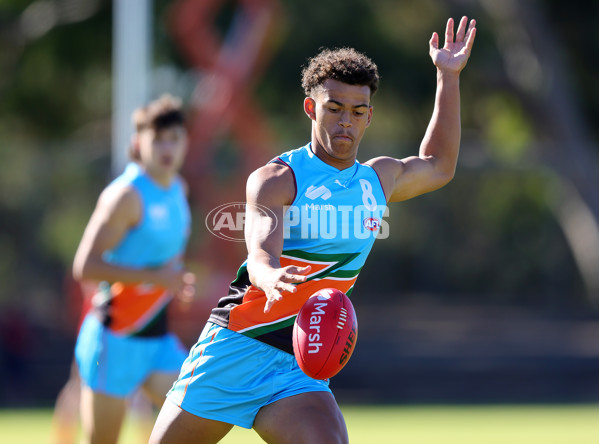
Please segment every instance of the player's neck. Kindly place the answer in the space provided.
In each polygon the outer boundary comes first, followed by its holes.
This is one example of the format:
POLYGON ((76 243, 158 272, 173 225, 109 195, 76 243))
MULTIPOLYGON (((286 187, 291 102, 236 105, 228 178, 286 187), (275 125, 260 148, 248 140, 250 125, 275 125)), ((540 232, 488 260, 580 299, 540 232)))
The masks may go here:
POLYGON ((165 189, 170 187, 174 179, 174 175, 169 173, 164 173, 155 171, 145 168, 145 171, 148 177, 160 187, 165 189))

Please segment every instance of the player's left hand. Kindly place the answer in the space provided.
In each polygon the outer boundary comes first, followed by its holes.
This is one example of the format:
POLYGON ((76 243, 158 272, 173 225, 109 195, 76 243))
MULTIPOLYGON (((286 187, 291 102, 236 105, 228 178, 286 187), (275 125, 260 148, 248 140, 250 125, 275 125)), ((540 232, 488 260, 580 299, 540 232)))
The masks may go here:
POLYGON ((439 49, 439 37, 435 31, 429 43, 429 53, 434 64, 439 70, 458 73, 465 67, 470 55, 476 33, 476 20, 471 20, 467 30, 468 19, 465 15, 461 20, 458 27, 457 33, 454 39, 454 22, 453 18, 448 19, 445 35, 445 43, 443 47, 439 49))

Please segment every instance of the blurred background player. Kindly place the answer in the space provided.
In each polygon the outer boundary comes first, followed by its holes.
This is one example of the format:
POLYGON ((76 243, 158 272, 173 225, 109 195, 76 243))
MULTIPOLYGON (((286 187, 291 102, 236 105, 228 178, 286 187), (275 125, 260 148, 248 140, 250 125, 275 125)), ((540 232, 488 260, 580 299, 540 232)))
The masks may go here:
POLYGON ((126 410, 128 400, 139 388, 157 407, 161 406, 187 354, 187 350, 175 335, 167 331, 167 307, 174 296, 188 302, 195 294, 195 275, 185 270, 182 260, 190 232, 190 213, 186 197, 186 186, 179 174, 187 149, 188 138, 180 100, 167 95, 133 112, 135 131, 131 146, 131 161, 124 172, 103 190, 76 252, 73 267, 74 278, 82 282, 95 282, 97 286, 91 301, 92 306, 82 323, 75 348, 75 356, 82 382, 81 399, 82 443, 116 443, 126 410))
POLYGON ((350 294, 374 242, 388 202, 402 201, 440 188, 452 180, 456 169, 461 137, 459 77, 470 56, 476 32, 475 21, 463 16, 454 36, 454 20, 448 19, 444 46, 439 48, 439 34, 433 33, 429 43, 429 52, 437 72, 437 89, 433 114, 417 155, 401 159, 383 156, 372 159, 363 164, 357 161, 359 144, 372 119, 371 97, 378 89, 378 68, 368 57, 350 48, 321 51, 303 71, 304 109, 312 124, 311 139, 305 146, 285 153, 252 173, 247 180, 245 237, 248 255, 230 286, 229 294, 220 300, 197 343, 193 348, 163 406, 151 436, 150 443, 216 443, 236 425, 253 429, 268 443, 342 444, 349 442, 345 422, 327 381, 312 379, 302 372, 294 358, 291 338, 294 319, 305 301, 316 291, 330 286, 350 294), (369 234, 365 222, 377 219, 376 227, 369 234))
MULTIPOLYGON (((79 442, 81 380, 75 357, 71 364, 68 380, 57 395, 53 414, 50 444, 75 444, 79 442)), ((76 319, 75 332, 78 333, 80 327, 91 307, 91 299, 96 288, 94 284, 81 285, 73 279, 71 274, 65 275, 64 290, 68 300, 67 306, 71 316, 76 319)), ((137 390, 130 401, 130 414, 138 433, 140 443, 147 443, 155 418, 155 413, 152 405, 142 391, 137 390)))

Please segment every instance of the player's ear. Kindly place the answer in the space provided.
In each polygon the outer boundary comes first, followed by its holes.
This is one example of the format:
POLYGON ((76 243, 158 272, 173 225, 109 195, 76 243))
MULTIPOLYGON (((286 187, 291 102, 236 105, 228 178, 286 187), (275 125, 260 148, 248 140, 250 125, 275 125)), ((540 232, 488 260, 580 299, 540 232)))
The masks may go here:
POLYGON ((315 100, 309 97, 304 98, 304 110, 307 116, 312 120, 316 120, 316 110, 315 112, 316 105, 315 100))
POLYGON ((373 106, 369 106, 368 114, 367 119, 367 123, 366 127, 369 127, 371 123, 372 119, 373 111, 373 106))
POLYGON ((130 144, 129 149, 129 153, 130 159, 136 161, 140 161, 141 159, 139 141, 139 137, 138 133, 136 133, 132 135, 130 144))

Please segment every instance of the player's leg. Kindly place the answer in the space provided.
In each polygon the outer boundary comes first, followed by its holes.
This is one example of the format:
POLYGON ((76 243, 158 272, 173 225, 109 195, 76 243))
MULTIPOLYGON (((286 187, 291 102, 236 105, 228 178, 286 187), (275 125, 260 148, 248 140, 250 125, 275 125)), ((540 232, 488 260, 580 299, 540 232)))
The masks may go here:
MULTIPOLYGON (((196 367, 204 354, 206 346, 213 343, 217 331, 223 329, 216 326, 207 325, 200 337, 198 342, 183 365, 178 379, 174 377, 169 377, 167 372, 154 372, 143 387, 147 390, 152 388, 157 394, 165 389, 173 388, 165 402, 161 402, 162 407, 155 424, 149 442, 153 444, 162 443, 171 443, 175 444, 196 443, 210 444, 219 442, 231 429, 234 425, 213 419, 204 418, 202 414, 202 408, 224 401, 223 394, 210 382, 203 384, 193 383, 196 367), (191 407, 196 414, 190 413, 180 407, 184 399, 188 409, 191 407)), ((222 367, 214 369, 204 369, 202 380, 213 375, 222 375, 222 367)), ((166 363, 163 365, 158 367, 166 368, 166 363)))
POLYGON ((77 438, 79 425, 79 413, 80 387, 81 383, 76 363, 73 361, 70 374, 69 379, 58 395, 53 414, 51 442, 58 444, 73 444, 77 442, 77 438))
POLYGON ((126 411, 126 399, 109 396, 96 392, 84 385, 81 389, 81 411, 82 433, 81 443, 90 444, 116 444, 126 411))
POLYGON ((347 429, 341 412, 332 394, 328 392, 308 392, 281 399, 261 408, 255 419, 254 428, 259 435, 268 443, 285 444, 344 444, 348 443, 347 429))
POLYGON ((237 333, 209 322, 181 368, 181 372, 159 414, 150 440, 150 444, 167 443, 201 443, 208 444, 218 442, 236 425, 250 429, 258 410, 271 398, 274 384, 272 378, 263 374, 274 372, 266 369, 271 365, 277 370, 277 357, 283 352, 237 333))
POLYGON ((177 380, 182 366, 188 355, 189 351, 174 334, 170 333, 153 341, 154 345, 145 351, 145 356, 148 363, 148 371, 147 376, 141 387, 144 393, 153 404, 159 408, 163 405, 167 392, 173 387, 173 383, 177 380))
POLYGON ((146 378, 140 387, 143 394, 143 398, 150 401, 152 405, 147 405, 147 413, 140 423, 143 427, 144 432, 147 432, 144 443, 147 443, 151 435, 156 419, 152 407, 155 406, 160 409, 164 403, 168 391, 170 390, 177 378, 182 365, 188 355, 188 351, 174 334, 168 334, 164 336, 156 338, 151 341, 152 345, 146 344, 145 349, 145 353, 148 372, 146 378))
POLYGON ((138 389, 130 399, 128 405, 128 411, 127 416, 138 432, 137 435, 140 443, 147 444, 152 431, 156 416, 156 412, 154 408, 154 404, 149 400, 147 394, 138 389))
POLYGON ((194 415, 183 410, 170 401, 166 401, 163 405, 158 417, 150 438, 149 444, 185 444, 189 443, 200 444, 211 444, 219 442, 231 429, 234 425, 223 422, 202 418, 194 415))
POLYGON ((134 337, 130 337, 113 334, 94 314, 88 314, 82 323, 75 348, 75 354, 82 383, 80 400, 82 435, 82 443, 117 443, 119 434, 125 415, 128 399, 148 376, 148 365, 145 358, 146 342, 134 337))

